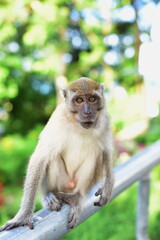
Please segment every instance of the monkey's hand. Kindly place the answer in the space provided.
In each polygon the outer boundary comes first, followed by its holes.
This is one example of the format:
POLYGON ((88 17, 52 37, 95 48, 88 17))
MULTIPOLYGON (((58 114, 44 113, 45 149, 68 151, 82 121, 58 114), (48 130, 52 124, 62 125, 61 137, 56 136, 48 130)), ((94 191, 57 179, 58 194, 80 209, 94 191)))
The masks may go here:
POLYGON ((25 218, 23 219, 24 218, 16 220, 13 219, 9 221, 4 225, 0 228, 0 232, 5 230, 9 230, 17 227, 23 226, 27 226, 31 229, 32 229, 34 228, 33 223, 31 219, 32 218, 25 218))
POLYGON ((100 198, 98 202, 94 202, 94 205, 97 206, 104 206, 109 201, 111 194, 110 190, 109 192, 108 189, 105 187, 101 188, 99 188, 97 192, 96 191, 95 196, 100 196, 100 198))

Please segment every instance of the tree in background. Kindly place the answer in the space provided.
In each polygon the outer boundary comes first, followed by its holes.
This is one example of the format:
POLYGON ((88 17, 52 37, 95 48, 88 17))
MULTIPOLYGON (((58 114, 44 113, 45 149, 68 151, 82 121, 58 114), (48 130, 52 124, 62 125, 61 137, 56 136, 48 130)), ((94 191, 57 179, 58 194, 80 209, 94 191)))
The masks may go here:
POLYGON ((65 77, 69 82, 81 76, 91 77, 96 80, 105 82, 107 87, 110 88, 116 84, 120 84, 131 91, 141 79, 137 76, 137 58, 140 41, 145 41, 149 38, 148 34, 149 26, 143 26, 142 10, 150 4, 155 5, 152 1, 131 1, 127 0, 121 1, 116 0, 105 3, 101 0, 93 1, 92 0, 84 1, 47 0, 41 1, 36 0, 12 1, 7 1, 1 1, 0 8, 0 20, 1 24, 0 29, 0 80, 1 126, 4 134, 16 132, 25 133, 30 129, 35 127, 37 123, 45 123, 50 115, 56 104, 56 91, 55 80, 60 81, 59 75, 65 77))

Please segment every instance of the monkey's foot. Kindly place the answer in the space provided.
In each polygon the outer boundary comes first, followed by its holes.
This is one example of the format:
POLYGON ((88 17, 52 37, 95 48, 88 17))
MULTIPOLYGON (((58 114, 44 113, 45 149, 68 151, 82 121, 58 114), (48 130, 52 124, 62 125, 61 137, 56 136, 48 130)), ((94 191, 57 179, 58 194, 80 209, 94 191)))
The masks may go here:
POLYGON ((45 197, 45 201, 47 206, 50 210, 59 211, 61 209, 62 205, 62 201, 55 196, 54 194, 50 193, 45 197))
POLYGON ((57 194, 58 199, 59 199, 70 205, 70 212, 68 220, 68 228, 73 229, 76 224, 80 216, 81 212, 80 200, 81 196, 80 193, 74 193, 76 194, 70 193, 63 193, 61 192, 57 194))
POLYGON ((8 222, 3 226, 0 228, 0 232, 5 230, 9 230, 17 227, 23 226, 27 226, 31 229, 32 229, 34 228, 33 223, 31 220, 24 220, 26 219, 19 221, 12 221, 12 220, 8 222))
POLYGON ((104 206, 109 201, 110 197, 111 194, 105 189, 101 188, 99 188, 97 192, 96 191, 95 196, 100 196, 100 198, 98 202, 94 202, 94 205, 97 206, 104 206))

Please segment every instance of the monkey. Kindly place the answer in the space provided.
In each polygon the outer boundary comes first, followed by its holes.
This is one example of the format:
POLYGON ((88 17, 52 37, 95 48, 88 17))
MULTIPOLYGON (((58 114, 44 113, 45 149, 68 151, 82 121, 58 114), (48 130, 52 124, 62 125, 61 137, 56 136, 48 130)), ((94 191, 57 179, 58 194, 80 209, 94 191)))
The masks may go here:
POLYGON ((13 219, 0 228, 0 231, 7 230, 17 227, 27 225, 30 229, 34 228, 33 222, 34 204, 39 186, 41 186, 42 198, 42 202, 43 206, 48 208, 53 211, 59 211, 65 202, 70 206, 70 211, 68 219, 68 228, 72 229, 77 223, 81 214, 86 195, 97 182, 103 179, 103 184, 94 195, 100 198, 92 204, 96 206, 104 206, 109 200, 111 196, 114 183, 112 164, 112 133, 110 123, 110 117, 106 109, 106 104, 104 94, 104 85, 86 77, 81 77, 68 85, 65 89, 61 89, 61 93, 63 98, 63 102, 59 104, 51 116, 48 122, 40 134, 37 145, 30 159, 28 166, 24 187, 24 192, 21 203, 20 209, 13 219))

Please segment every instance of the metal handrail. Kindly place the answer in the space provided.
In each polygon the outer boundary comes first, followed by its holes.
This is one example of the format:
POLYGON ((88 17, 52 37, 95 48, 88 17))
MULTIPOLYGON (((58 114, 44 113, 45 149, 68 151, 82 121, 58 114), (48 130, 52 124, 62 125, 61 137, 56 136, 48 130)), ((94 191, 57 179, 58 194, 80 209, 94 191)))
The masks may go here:
MULTIPOLYGON (((148 217, 148 210, 149 188, 149 183, 150 183, 148 175, 152 168, 160 163, 160 140, 149 147, 137 154, 133 156, 130 160, 114 169, 115 179, 115 183, 113 191, 112 200, 131 185, 137 181, 140 181, 138 194, 137 217, 137 225, 136 232, 137 240, 148 240, 149 238, 147 233, 148 217)), ((69 211, 69 206, 65 204, 59 212, 52 212, 47 209, 43 209, 34 214, 34 229, 32 230, 28 229, 28 227, 20 227, 9 231, 5 231, 0 233, 0 240, 22 240, 26 239, 35 240, 54 240, 58 239, 68 232, 67 223, 69 211)), ((83 222, 86 219, 100 209, 100 208, 93 205, 96 198, 94 194, 100 185, 100 183, 95 186, 87 196, 85 203, 84 209, 81 216, 79 223, 83 222)))

